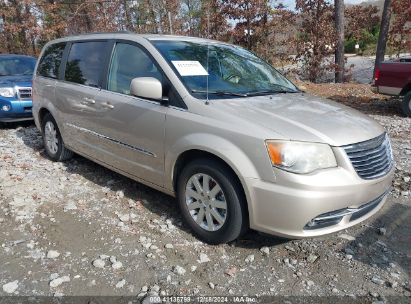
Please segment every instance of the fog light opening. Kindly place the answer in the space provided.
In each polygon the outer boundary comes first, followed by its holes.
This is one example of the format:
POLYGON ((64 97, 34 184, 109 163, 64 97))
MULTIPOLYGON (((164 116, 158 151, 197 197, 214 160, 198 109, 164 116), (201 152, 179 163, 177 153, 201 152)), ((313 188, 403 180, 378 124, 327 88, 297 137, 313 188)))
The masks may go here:
POLYGON ((3 105, 1 109, 6 112, 10 111, 11 107, 8 105, 3 105))
POLYGON ((343 218, 343 216, 339 216, 337 217, 322 219, 313 219, 305 225, 304 230, 310 230, 324 228, 331 226, 338 225, 336 224, 340 223, 343 218))
POLYGON ((308 222, 306 226, 310 228, 314 227, 316 224, 317 223, 313 220, 309 221, 311 222, 308 222))

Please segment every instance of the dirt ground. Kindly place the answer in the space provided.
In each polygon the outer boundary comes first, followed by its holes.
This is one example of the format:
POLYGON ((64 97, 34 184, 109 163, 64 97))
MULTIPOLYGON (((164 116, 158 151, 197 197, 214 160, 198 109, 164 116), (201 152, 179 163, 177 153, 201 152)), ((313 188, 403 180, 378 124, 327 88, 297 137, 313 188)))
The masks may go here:
POLYGON ((372 94, 367 85, 324 85, 304 84, 309 92, 339 101, 366 113, 385 126, 391 137, 396 161, 396 173, 393 189, 383 209, 368 221, 347 230, 321 238, 301 240, 287 240, 261 234, 252 231, 240 240, 227 245, 211 246, 196 240, 182 222, 174 199, 113 172, 79 156, 63 163, 52 163, 45 155, 40 133, 31 123, 6 125, 0 128, 0 285, 0 295, 40 296, 89 295, 137 296, 141 299, 149 295, 241 295, 348 296, 352 299, 364 296, 368 302, 386 301, 395 296, 406 302, 411 297, 411 135, 411 119, 402 116, 397 100, 372 94))

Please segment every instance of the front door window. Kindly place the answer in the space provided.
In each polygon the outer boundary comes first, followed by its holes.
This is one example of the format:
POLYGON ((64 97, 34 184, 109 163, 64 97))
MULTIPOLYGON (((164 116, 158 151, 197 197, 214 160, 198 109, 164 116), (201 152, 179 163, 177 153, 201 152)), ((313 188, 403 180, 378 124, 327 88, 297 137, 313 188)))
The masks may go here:
POLYGON ((139 77, 154 77, 162 82, 162 76, 151 58, 140 48, 134 45, 122 43, 117 43, 114 52, 110 65, 107 89, 111 91, 126 94, 130 94, 130 86, 132 79, 139 77))

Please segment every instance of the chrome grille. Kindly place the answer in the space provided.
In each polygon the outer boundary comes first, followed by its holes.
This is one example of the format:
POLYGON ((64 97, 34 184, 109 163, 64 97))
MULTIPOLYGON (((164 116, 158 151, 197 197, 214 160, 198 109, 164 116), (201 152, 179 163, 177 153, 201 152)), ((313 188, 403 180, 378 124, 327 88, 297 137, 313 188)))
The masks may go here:
POLYGON ((354 168, 359 176, 364 179, 374 179, 386 175, 391 169, 393 165, 393 158, 391 146, 387 133, 385 133, 375 138, 367 141, 366 141, 346 146, 343 147, 347 154, 354 168))
POLYGON ((31 99, 32 95, 32 89, 30 88, 18 88, 17 90, 18 98, 21 99, 31 99))

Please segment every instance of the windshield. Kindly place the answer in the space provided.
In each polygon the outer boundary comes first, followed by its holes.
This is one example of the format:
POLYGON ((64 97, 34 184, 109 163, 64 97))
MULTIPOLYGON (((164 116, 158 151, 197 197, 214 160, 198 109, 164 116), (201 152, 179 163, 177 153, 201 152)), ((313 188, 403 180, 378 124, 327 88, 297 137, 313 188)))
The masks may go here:
POLYGON ((0 76, 15 76, 28 75, 32 75, 36 64, 36 59, 29 57, 9 57, 1 58, 0 56, 0 76))
POLYGON ((227 96, 239 97, 243 97, 255 95, 264 95, 278 93, 288 93, 297 92, 298 90, 293 84, 267 63, 248 51, 240 47, 225 44, 183 41, 157 40, 153 40, 153 44, 170 64, 190 92, 201 98, 206 97, 207 87, 210 98, 227 98, 227 96))

